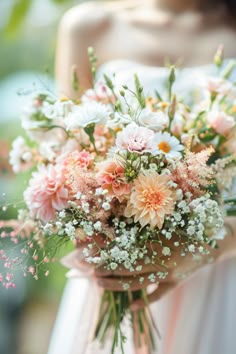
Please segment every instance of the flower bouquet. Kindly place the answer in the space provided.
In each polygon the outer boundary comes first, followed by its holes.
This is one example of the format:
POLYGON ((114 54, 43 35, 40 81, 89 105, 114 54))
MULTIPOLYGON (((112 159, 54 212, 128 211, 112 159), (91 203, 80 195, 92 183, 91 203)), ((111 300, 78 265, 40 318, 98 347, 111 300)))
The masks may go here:
MULTIPOLYGON (((111 353, 118 346, 123 354, 123 344, 126 338, 121 325, 126 316, 130 318, 136 344, 141 345, 145 340, 150 352, 155 346, 154 333, 156 329, 149 309, 147 284, 155 284, 168 277, 169 265, 172 261, 172 254, 178 249, 182 257, 191 256, 194 262, 210 254, 209 248, 217 247, 217 238, 225 236, 224 216, 235 214, 235 200, 230 196, 233 179, 236 173, 234 146, 236 133, 235 118, 236 91, 230 79, 235 64, 229 63, 226 69, 222 67, 222 60, 218 57, 218 76, 207 77, 198 95, 189 92, 187 103, 177 97, 174 92, 175 70, 172 66, 167 81, 167 91, 161 96, 159 92, 150 97, 145 95, 139 79, 135 74, 133 87, 116 87, 111 78, 104 74, 104 81, 95 82, 93 88, 85 92, 80 99, 57 98, 49 92, 34 93, 22 116, 22 125, 26 132, 26 138, 18 137, 13 143, 9 159, 15 173, 31 170, 31 176, 24 192, 25 209, 19 210, 18 220, 1 223, 2 228, 1 239, 9 236, 14 244, 18 244, 20 237, 24 242, 21 251, 22 255, 27 254, 31 264, 24 264, 23 258, 11 259, 4 247, 0 252, 7 273, 0 274, 0 280, 5 288, 14 287, 13 270, 17 268, 37 279, 43 266, 54 259, 56 250, 66 242, 73 242, 79 249, 83 249, 84 261, 96 270, 105 269, 109 275, 120 270, 121 275, 116 291, 109 290, 109 280, 102 296, 100 312, 94 337, 104 342, 108 333, 112 333, 113 343, 111 353), (133 301, 143 299, 147 307, 133 312, 130 307, 133 301), (153 273, 146 274, 144 265, 152 265, 153 273)), ((94 76, 96 59, 91 48, 89 54, 94 76)), ((79 83, 74 75, 74 87, 79 83)))

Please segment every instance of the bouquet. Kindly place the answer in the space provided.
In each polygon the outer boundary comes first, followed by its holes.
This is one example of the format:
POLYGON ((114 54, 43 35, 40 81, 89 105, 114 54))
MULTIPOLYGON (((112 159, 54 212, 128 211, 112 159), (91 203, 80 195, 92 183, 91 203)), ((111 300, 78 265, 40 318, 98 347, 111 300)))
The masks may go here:
MULTIPOLYGON (((0 280, 5 288, 15 287, 13 270, 17 268, 37 279, 47 263, 54 260, 56 251, 67 242, 72 242, 83 251, 84 261, 98 269, 102 267, 109 273, 119 270, 127 275, 120 278, 118 291, 109 290, 109 284, 103 292, 99 317, 94 337, 104 342, 108 333, 112 333, 113 342, 112 351, 118 346, 123 354, 123 344, 126 338, 122 330, 122 321, 129 316, 136 344, 141 345, 145 339, 150 352, 155 347, 154 333, 156 329, 149 309, 147 288, 143 284, 157 284, 162 279, 167 279, 173 252, 178 249, 182 257, 191 256, 194 263, 211 254, 209 249, 217 247, 217 239, 225 237, 224 216, 235 214, 235 201, 231 194, 233 179, 236 174, 235 138, 236 134, 236 92, 230 77, 235 66, 234 62, 223 68, 222 59, 217 56, 218 76, 207 77, 200 91, 188 93, 186 101, 178 98, 174 92, 175 70, 172 66, 166 82, 166 93, 155 92, 152 96, 146 96, 139 78, 135 74, 133 87, 124 85, 118 88, 110 77, 104 74, 104 80, 97 82, 78 99, 58 98, 49 92, 35 92, 22 116, 22 125, 26 132, 26 137, 17 137, 10 153, 10 162, 15 173, 30 170, 30 178, 24 193, 25 209, 19 210, 18 220, 1 222, 2 231, 1 238, 9 237, 15 245, 22 239, 24 243, 21 250, 22 256, 27 255, 31 263, 24 264, 24 257, 11 259, 8 252, 2 248, 0 254, 7 272, 0 274, 0 280), (143 299, 147 307, 137 311, 130 311, 132 300, 143 299), (147 264, 152 265, 153 272, 147 277, 143 270, 147 264)), ((88 50, 94 76, 96 76, 96 59, 93 50, 88 50)), ((78 89, 78 80, 74 74, 73 86, 78 89)))

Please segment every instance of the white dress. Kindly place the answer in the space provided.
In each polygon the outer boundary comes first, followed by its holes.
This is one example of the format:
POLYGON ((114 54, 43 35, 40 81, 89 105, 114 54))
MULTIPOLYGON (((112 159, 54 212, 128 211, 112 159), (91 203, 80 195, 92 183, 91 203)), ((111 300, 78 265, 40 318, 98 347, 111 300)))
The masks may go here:
MULTIPOLYGON (((151 305, 151 310, 162 337, 158 342, 157 354, 236 354, 236 259, 232 258, 215 265, 211 265, 202 269, 176 289, 159 301, 151 305)), ((92 335, 99 305, 100 292, 91 278, 82 277, 69 279, 63 297, 58 316, 52 336, 48 354, 110 354, 111 343, 107 342, 104 348, 100 348, 99 343, 91 342, 92 335)), ((104 72, 111 76, 116 73, 114 80, 117 86, 125 84, 132 85, 134 73, 137 73, 144 87, 146 93, 152 93, 156 88, 161 94, 164 90, 168 73, 166 69, 146 66, 123 60, 108 62, 99 69, 98 77, 102 78, 104 72)), ((175 85, 175 91, 184 96, 185 92, 202 80, 205 75, 212 74, 216 70, 212 65, 199 68, 187 69, 177 73, 179 83, 175 85)), ((125 354, 137 354, 133 348, 130 329, 128 325, 125 332, 129 339, 125 345, 125 354)), ((116 354, 121 354, 117 349, 116 354)))

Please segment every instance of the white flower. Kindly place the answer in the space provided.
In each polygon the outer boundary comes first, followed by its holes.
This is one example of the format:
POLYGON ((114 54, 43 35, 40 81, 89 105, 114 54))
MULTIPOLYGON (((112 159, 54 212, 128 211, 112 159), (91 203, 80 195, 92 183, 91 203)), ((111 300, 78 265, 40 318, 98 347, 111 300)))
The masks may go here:
POLYGON ((111 270, 115 270, 118 266, 117 263, 112 262, 110 265, 111 270))
POLYGON ((52 224, 48 223, 44 225, 43 230, 45 234, 52 235, 53 233, 53 228, 52 224))
POLYGON ((151 282, 153 283, 156 282, 156 277, 153 273, 149 275, 148 278, 150 281, 151 282))
POLYGON ((107 120, 109 117, 109 113, 106 106, 104 104, 96 102, 88 102, 81 105, 76 105, 72 107, 71 111, 68 115, 68 116, 65 120, 65 125, 68 130, 73 129, 77 129, 81 127, 85 128, 86 127, 91 124, 105 124, 107 120))
POLYGON ((56 155, 55 151, 54 151, 53 147, 55 147, 55 144, 52 142, 48 142, 44 141, 46 142, 41 142, 40 146, 39 147, 39 151, 42 157, 43 157, 49 161, 53 161, 55 159, 56 155))
POLYGON ((191 252, 195 252, 195 246, 192 244, 188 246, 188 250, 191 252))
POLYGON ((97 221, 94 225, 94 229, 97 231, 102 231, 102 225, 101 221, 97 221))
POLYGON ((82 206, 81 204, 83 211, 84 209, 84 212, 88 214, 90 212, 89 207, 89 203, 87 202, 82 202, 82 206))
POLYGON ((218 240, 223 240, 227 234, 226 230, 223 226, 214 236, 213 239, 218 240))
POLYGON ((58 213, 59 218, 65 218, 66 214, 64 209, 62 210, 58 213))
POLYGON ((152 142, 153 147, 152 152, 154 154, 165 154, 166 158, 169 159, 180 159, 182 155, 180 151, 182 151, 184 147, 180 144, 179 140, 175 137, 166 132, 162 133, 156 133, 152 142))
POLYGON ((176 197, 178 201, 181 201, 183 198, 183 191, 180 189, 179 188, 176 192, 176 197))
POLYGON ((162 252, 163 255, 166 256, 170 256, 171 255, 171 251, 169 247, 163 247, 162 252))
POLYGON ((146 127, 155 131, 160 131, 167 127, 169 123, 169 119, 167 115, 161 111, 156 112, 152 112, 150 109, 146 108, 140 112, 140 113, 137 119, 137 124, 146 127))
POLYGON ((103 202, 102 207, 105 211, 111 210, 109 209, 111 208, 109 203, 107 202, 103 202))
MULTIPOLYGON (((43 141, 50 142, 61 143, 65 141, 66 135, 64 131, 60 128, 47 130, 46 126, 47 127, 51 124, 64 127, 64 123, 61 116, 57 113, 62 109, 59 110, 58 105, 63 103, 57 102, 53 104, 45 102, 45 98, 40 98, 39 94, 31 97, 29 103, 25 107, 21 116, 22 126, 23 128, 31 139, 41 143, 43 141), (49 119, 51 120, 49 125, 49 119)), ((42 93, 43 96, 48 96, 42 93)))
POLYGON ((30 164, 29 164, 32 159, 32 154, 31 149, 27 146, 25 141, 23 137, 19 136, 13 141, 12 147, 12 151, 11 149, 9 156, 10 157, 9 161, 11 165, 14 172, 17 173, 22 171, 28 168, 30 164))
POLYGON ((75 235, 75 231, 76 231, 74 226, 73 226, 71 222, 68 222, 65 226, 65 233, 72 239, 74 239, 75 235))
POLYGON ((194 234, 196 230, 194 226, 189 226, 187 229, 187 234, 191 236, 194 235, 194 234))
POLYGON ((42 113, 49 119, 54 119, 59 117, 63 117, 66 112, 73 104, 73 102, 68 100, 66 101, 61 101, 59 100, 53 103, 50 103, 46 101, 43 102, 42 109, 42 113))

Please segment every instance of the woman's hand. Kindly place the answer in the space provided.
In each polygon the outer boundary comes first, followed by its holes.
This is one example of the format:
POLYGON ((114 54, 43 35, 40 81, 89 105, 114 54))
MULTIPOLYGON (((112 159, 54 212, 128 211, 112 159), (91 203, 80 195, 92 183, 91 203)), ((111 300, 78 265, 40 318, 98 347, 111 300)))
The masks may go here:
MULTIPOLYGON (((198 257, 194 257, 190 252, 182 257, 180 248, 174 246, 175 238, 165 243, 171 250, 171 256, 161 256, 161 259, 154 264, 145 264, 145 262, 138 262, 142 267, 141 271, 134 270, 132 273, 121 265, 113 271, 105 269, 103 265, 95 266, 87 263, 83 254, 85 244, 81 243, 77 245, 77 249, 74 254, 73 261, 68 262, 68 256, 64 262, 67 267, 79 269, 83 273, 93 275, 99 286, 105 289, 113 291, 126 291, 128 284, 129 290, 133 291, 145 288, 151 285, 156 288, 152 292, 148 294, 147 299, 149 303, 156 301, 178 285, 185 279, 201 268, 205 265, 220 260, 231 257, 236 254, 236 237, 233 237, 233 231, 236 227, 236 218, 231 217, 226 219, 226 226, 229 234, 222 240, 218 241, 219 248, 215 249, 208 247, 209 255, 203 255, 199 253, 195 253, 198 257), (154 283, 150 279, 151 274, 158 274, 154 283), (161 260, 164 260, 164 265, 162 265, 161 260)), ((97 237, 96 242, 97 246, 91 250, 92 255, 96 253, 105 246, 103 238, 97 237)), ((149 247, 150 256, 154 250, 157 254, 161 254, 162 248, 159 244, 151 243, 149 247)), ((139 300, 134 302, 131 308, 136 310, 145 306, 144 301, 139 300)))

